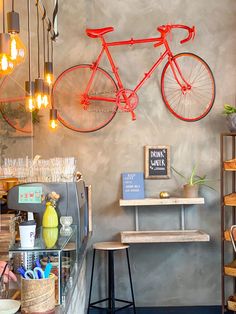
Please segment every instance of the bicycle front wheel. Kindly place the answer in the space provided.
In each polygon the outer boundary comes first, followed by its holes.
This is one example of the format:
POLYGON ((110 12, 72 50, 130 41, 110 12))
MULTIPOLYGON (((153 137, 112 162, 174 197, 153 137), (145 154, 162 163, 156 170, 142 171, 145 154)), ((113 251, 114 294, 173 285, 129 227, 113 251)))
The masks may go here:
POLYGON ((185 82, 189 84, 190 88, 186 90, 183 90, 175 78, 173 71, 169 62, 165 66, 162 73, 161 82, 161 90, 163 99, 170 112, 176 117, 182 120, 189 122, 197 121, 205 117, 210 111, 214 103, 215 97, 215 81, 211 70, 205 61, 195 54, 189 53, 180 53, 173 57, 172 65, 173 65, 175 74, 181 84, 186 85, 185 82))
POLYGON ((88 64, 89 65, 78 65, 70 68, 61 73, 53 85, 52 96, 52 107, 58 110, 58 120, 66 127, 74 131, 81 132, 92 132, 100 129, 106 126, 114 117, 118 108, 116 102, 115 102, 117 90, 117 86, 112 77, 104 70, 100 68, 97 68, 87 95, 85 95, 85 92, 93 72, 93 66, 88 64), (114 102, 110 102, 109 99, 114 99, 114 102), (93 97, 101 98, 94 100, 93 97))

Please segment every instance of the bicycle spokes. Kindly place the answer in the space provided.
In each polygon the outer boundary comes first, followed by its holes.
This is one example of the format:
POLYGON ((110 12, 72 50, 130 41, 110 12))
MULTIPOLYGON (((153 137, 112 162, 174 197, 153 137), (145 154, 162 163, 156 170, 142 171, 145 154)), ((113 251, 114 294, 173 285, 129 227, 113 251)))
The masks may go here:
POLYGON ((161 81, 161 88, 163 99, 171 113, 175 115, 178 118, 185 121, 196 121, 205 117, 213 106, 215 95, 215 85, 212 73, 208 65, 199 57, 190 53, 183 53, 173 57, 180 70, 178 73, 178 81, 169 62, 167 63, 163 71, 161 81))

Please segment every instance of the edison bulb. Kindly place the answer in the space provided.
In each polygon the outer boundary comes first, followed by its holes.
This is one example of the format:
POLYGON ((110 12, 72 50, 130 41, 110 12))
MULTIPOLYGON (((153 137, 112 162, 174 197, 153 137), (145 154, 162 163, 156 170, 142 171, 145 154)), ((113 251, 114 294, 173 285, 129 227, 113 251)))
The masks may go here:
POLYGON ((41 109, 41 107, 43 103, 43 98, 41 94, 37 94, 36 97, 36 101, 37 109, 41 109))
POLYGON ((18 34, 13 33, 15 34, 10 34, 10 52, 11 60, 17 65, 23 62, 24 62, 25 58, 25 49, 24 45, 21 40, 18 34))
POLYGON ((51 86, 53 81, 53 75, 49 73, 47 73, 45 79, 48 85, 51 86))
POLYGON ((49 102, 48 95, 44 95, 43 98, 43 104, 45 108, 48 106, 49 102))
POLYGON ((57 121, 58 120, 50 120, 50 126, 53 130, 54 129, 58 126, 57 121))
POLYGON ((30 112, 34 111, 35 107, 34 102, 34 98, 32 96, 28 96, 27 98, 26 96, 26 109, 30 111, 28 112, 30 112))
POLYGON ((14 65, 12 61, 10 60, 9 56, 5 54, 1 54, 0 57, 0 75, 4 75, 9 74, 14 70, 14 65))

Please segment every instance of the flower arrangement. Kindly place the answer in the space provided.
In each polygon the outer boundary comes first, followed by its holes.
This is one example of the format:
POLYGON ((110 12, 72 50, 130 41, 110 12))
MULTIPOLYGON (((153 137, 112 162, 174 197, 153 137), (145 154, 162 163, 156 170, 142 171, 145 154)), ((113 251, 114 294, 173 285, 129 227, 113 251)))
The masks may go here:
POLYGON ((50 192, 52 193, 47 194, 46 199, 47 202, 50 202, 53 207, 56 208, 57 202, 58 202, 60 198, 60 194, 58 194, 54 191, 50 192))

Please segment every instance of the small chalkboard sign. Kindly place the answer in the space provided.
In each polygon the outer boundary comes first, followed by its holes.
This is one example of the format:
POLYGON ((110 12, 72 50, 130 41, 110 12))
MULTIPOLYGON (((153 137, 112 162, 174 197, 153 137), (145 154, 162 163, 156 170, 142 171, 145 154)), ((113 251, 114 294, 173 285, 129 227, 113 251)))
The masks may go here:
POLYGON ((144 197, 144 176, 143 172, 136 172, 134 173, 122 173, 122 185, 123 195, 123 199, 143 199, 144 197))
POLYGON ((145 146, 145 179, 165 179, 170 178, 170 146, 166 145, 168 146, 145 146))

